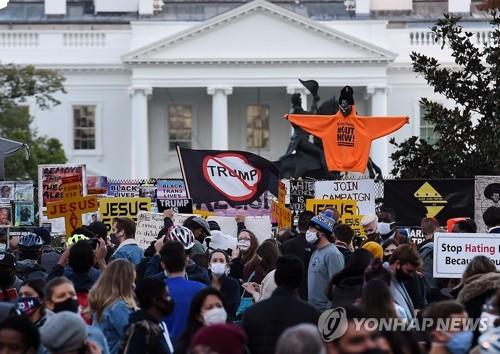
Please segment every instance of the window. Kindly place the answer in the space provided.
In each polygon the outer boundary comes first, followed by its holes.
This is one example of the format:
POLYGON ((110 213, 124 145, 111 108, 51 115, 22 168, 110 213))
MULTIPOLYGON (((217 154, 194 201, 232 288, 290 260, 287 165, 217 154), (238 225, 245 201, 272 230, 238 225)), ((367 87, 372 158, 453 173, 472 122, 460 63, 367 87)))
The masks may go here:
POLYGON ((269 125, 270 111, 268 105, 248 105, 246 111, 247 133, 247 149, 259 149, 268 147, 269 135, 269 125))
POLYGON ((425 119, 425 113, 426 113, 424 108, 421 104, 420 109, 420 138, 426 141, 430 144, 435 144, 439 139, 439 135, 438 133, 434 131, 434 124, 425 119))
POLYGON ((77 105, 73 107, 73 134, 74 138, 73 143, 75 150, 94 150, 96 147, 96 105, 77 105))
POLYGON ((192 142, 192 106, 188 105, 168 105, 168 125, 169 147, 170 150, 176 150, 176 145, 187 148, 191 148, 192 142))

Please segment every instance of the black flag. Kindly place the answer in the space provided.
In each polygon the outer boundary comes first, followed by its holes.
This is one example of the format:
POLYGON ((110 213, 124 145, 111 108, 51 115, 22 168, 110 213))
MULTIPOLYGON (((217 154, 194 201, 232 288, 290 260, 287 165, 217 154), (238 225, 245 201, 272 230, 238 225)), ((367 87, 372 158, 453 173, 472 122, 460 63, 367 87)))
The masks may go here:
POLYGON ((177 147, 180 163, 188 194, 194 203, 206 203, 222 201, 226 201, 232 205, 250 204, 261 196, 266 191, 270 191, 273 195, 278 196, 279 172, 273 163, 257 155, 247 152, 239 151, 195 150, 177 147))

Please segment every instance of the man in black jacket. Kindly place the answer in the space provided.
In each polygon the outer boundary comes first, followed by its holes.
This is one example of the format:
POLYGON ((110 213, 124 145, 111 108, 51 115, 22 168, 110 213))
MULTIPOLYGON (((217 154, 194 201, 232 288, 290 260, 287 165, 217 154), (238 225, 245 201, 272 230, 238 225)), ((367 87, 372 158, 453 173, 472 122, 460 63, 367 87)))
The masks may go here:
POLYGON ((119 353, 124 354, 133 354, 137 353, 152 354, 173 354, 173 348, 168 331, 165 325, 162 321, 162 318, 170 314, 173 308, 173 303, 162 280, 147 278, 138 283, 135 292, 140 305, 141 309, 131 314, 129 318, 129 325, 122 340, 119 353))
POLYGON ((303 300, 307 301, 308 297, 308 287, 307 278, 309 262, 312 254, 315 250, 315 246, 307 242, 305 238, 305 234, 308 229, 310 220, 314 217, 314 213, 308 211, 304 211, 299 215, 298 224, 298 228, 299 234, 291 239, 284 242, 281 247, 281 252, 285 255, 295 255, 302 261, 304 268, 304 275, 298 291, 299 295, 303 300))
POLYGON ((275 274, 275 281, 278 287, 273 293, 271 297, 252 306, 244 313, 241 325, 249 337, 248 347, 251 353, 268 354, 274 354, 277 341, 281 335, 287 328, 303 323, 308 323, 316 325, 320 314, 314 307, 300 299, 297 294, 297 290, 301 283, 303 276, 304 267, 301 261, 298 257, 291 255, 279 257, 277 262, 277 266, 275 274))

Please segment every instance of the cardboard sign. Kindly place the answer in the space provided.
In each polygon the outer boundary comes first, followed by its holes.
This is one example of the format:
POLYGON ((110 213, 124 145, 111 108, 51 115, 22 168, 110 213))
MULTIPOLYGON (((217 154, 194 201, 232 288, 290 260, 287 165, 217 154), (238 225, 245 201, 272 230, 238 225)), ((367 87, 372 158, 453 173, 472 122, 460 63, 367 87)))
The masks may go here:
POLYGON ((83 188, 78 176, 75 176, 67 178, 63 178, 62 186, 63 192, 63 201, 51 202, 47 203, 47 209, 46 214, 48 219, 63 217, 65 220, 65 228, 66 236, 69 237, 76 228, 82 226, 82 215, 94 211, 98 209, 97 197, 95 195, 83 197, 81 196, 83 188))
POLYGON ((39 208, 46 207, 48 202, 59 201, 63 198, 62 179, 66 177, 77 176, 83 187, 82 195, 87 195, 86 170, 85 165, 73 165, 65 164, 63 165, 38 165, 39 201, 39 208))
POLYGON ((340 200, 318 199, 309 199, 306 203, 306 210, 311 211, 316 215, 322 212, 328 208, 335 208, 339 212, 341 216, 349 215, 353 216, 358 215, 357 205, 356 201, 352 200, 340 200))
POLYGON ((290 180, 289 182, 290 188, 289 192, 290 200, 290 210, 295 213, 299 213, 306 210, 306 200, 315 198, 315 180, 290 180))
POLYGON ((282 205, 283 207, 285 204, 286 192, 286 188, 284 183, 282 182, 279 183, 278 194, 278 204, 282 205))
POLYGON ((191 214, 193 213, 193 206, 192 199, 166 199, 162 200, 157 198, 157 204, 158 212, 162 213, 164 210, 171 209, 176 213, 191 214))
POLYGON ((495 234, 479 233, 468 234, 466 233, 436 233, 434 236, 434 256, 433 261, 434 263, 433 274, 435 278, 461 278, 464 271, 470 261, 475 257, 479 255, 483 255, 489 258, 496 266, 500 271, 500 239, 495 234))
POLYGON ((277 221, 279 229, 280 228, 290 228, 292 224, 292 215, 291 211, 287 208, 286 208, 284 204, 280 204, 273 201, 272 204, 272 213, 273 219, 277 221))
POLYGON ((152 242, 156 241, 159 232, 164 226, 164 218, 163 214, 147 212, 142 211, 137 214, 137 223, 136 228, 135 239, 140 247, 144 249, 148 248, 152 242))
POLYGON ((478 231, 486 232, 488 231, 483 219, 483 214, 490 206, 500 207, 500 176, 476 176, 475 179, 475 217, 474 219, 478 227, 478 231))
POLYGON ((125 218, 129 218, 135 221, 137 220, 137 216, 140 211, 151 211, 151 202, 150 198, 103 198, 99 200, 99 211, 102 223, 106 224, 109 233, 111 229, 113 219, 117 217, 125 218))
POLYGON ((375 212, 375 202, 374 181, 369 179, 363 180, 342 180, 320 181, 315 181, 315 198, 320 199, 352 200, 357 202, 357 206, 359 209, 357 214, 362 215, 375 212))
POLYGON ((366 237, 366 235, 362 226, 361 223, 362 216, 360 215, 343 215, 340 220, 342 224, 344 224, 348 225, 354 230, 356 238, 357 237, 366 237))

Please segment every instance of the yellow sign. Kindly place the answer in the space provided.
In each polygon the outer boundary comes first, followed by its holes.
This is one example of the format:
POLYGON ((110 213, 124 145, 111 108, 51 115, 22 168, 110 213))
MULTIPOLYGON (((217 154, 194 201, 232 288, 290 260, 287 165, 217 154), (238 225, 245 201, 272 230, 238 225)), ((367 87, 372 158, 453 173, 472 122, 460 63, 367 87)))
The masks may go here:
POLYGON ((65 221, 66 238, 70 236, 74 230, 82 225, 82 214, 92 212, 98 209, 97 196, 82 196, 82 184, 69 177, 68 179, 63 179, 62 185, 63 191, 63 200, 61 201, 47 203, 47 208, 46 212, 48 220, 49 219, 64 217, 65 221))
POLYGON ((366 237, 366 235, 363 228, 361 224, 362 215, 353 215, 355 216, 349 215, 343 215, 340 220, 342 224, 344 224, 348 225, 354 230, 355 234, 355 236, 362 237, 366 237))
POLYGON ((278 204, 282 205, 283 206, 285 205, 286 189, 285 184, 282 182, 279 183, 278 198, 278 204))
POLYGON ((137 220, 137 214, 141 211, 151 212, 151 198, 122 198, 118 197, 116 198, 103 198, 99 200, 99 209, 101 221, 106 224, 108 232, 111 230, 113 219, 117 217, 124 218, 129 218, 135 221, 137 220))
POLYGON ((290 228, 292 224, 292 214, 290 210, 283 205, 281 205, 273 201, 272 204, 272 216, 278 223, 278 227, 281 228, 290 228))
POLYGON ((308 199, 306 202, 306 210, 311 211, 316 215, 322 212, 328 208, 335 208, 342 216, 347 215, 358 215, 357 202, 353 200, 324 199, 308 199))
POLYGON ((426 181, 413 195, 426 207, 427 211, 427 217, 434 217, 444 208, 447 201, 443 199, 439 192, 426 181))

